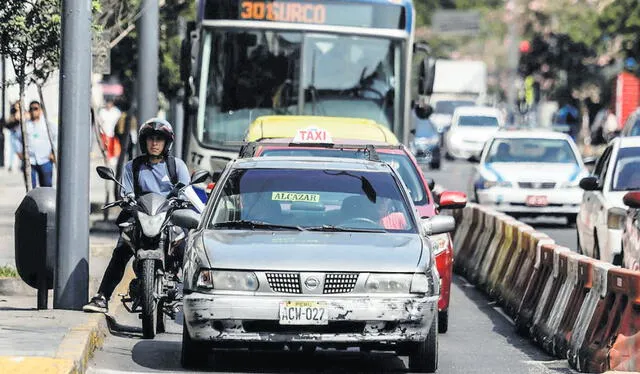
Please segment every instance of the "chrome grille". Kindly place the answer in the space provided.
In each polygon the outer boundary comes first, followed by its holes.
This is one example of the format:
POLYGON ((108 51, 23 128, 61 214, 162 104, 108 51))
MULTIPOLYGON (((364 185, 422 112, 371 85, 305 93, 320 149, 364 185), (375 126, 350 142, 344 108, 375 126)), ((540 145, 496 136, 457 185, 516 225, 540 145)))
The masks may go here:
POLYGON ((518 182, 518 184, 520 188, 539 189, 550 189, 555 188, 556 183, 554 182, 518 182))
POLYGON ((301 294, 300 278, 300 274, 291 272, 292 273, 266 273, 266 275, 270 288, 275 292, 295 294, 301 294))
POLYGON ((359 274, 357 273, 329 273, 326 274, 323 292, 324 294, 328 294, 347 293, 352 292, 355 287, 359 274))

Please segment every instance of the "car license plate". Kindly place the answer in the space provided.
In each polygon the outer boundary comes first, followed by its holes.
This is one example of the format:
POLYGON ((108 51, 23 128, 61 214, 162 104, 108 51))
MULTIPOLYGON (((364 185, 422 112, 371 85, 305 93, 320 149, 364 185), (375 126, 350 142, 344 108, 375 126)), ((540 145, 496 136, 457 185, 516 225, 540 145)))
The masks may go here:
POLYGON ((279 316, 281 325, 328 325, 328 314, 325 302, 295 301, 280 302, 280 314, 279 316))
POLYGON ((527 196, 526 200, 525 202, 527 206, 537 207, 541 207, 549 205, 548 204, 548 200, 546 196, 527 196))

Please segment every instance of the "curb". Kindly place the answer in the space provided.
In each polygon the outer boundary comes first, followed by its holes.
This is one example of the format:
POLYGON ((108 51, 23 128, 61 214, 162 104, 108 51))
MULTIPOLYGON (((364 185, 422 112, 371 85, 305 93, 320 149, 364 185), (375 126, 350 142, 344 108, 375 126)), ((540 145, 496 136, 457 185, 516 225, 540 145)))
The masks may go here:
MULTIPOLYGON (((73 327, 64 337, 57 350, 55 357, 27 357, 23 356, 17 357, 0 357, 0 366, 3 372, 20 373, 44 373, 69 374, 84 373, 87 369, 89 361, 95 350, 101 347, 109 331, 106 316, 102 314, 95 314, 90 318, 89 322, 73 327)), ((123 279, 116 288, 113 294, 127 293, 129 283, 134 277, 133 269, 128 265, 123 279)), ((123 307, 119 300, 108 315, 117 315, 123 307)))

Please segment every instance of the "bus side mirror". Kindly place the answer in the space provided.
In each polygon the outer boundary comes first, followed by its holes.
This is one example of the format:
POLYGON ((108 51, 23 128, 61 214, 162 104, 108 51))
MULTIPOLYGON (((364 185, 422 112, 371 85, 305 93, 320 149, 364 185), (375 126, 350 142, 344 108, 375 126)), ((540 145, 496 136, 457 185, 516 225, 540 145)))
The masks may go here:
POLYGON ((420 64, 419 80, 418 85, 418 90, 421 95, 430 96, 433 92, 434 83, 435 77, 435 59, 428 57, 424 58, 420 64))

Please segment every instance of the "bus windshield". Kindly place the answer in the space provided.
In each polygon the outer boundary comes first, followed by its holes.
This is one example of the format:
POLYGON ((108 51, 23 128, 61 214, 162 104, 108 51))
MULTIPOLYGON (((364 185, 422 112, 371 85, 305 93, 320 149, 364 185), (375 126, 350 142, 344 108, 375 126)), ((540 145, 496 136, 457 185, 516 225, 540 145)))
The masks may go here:
POLYGON ((342 36, 294 31, 209 29, 205 32, 202 53, 202 68, 199 85, 199 107, 196 134, 200 142, 207 146, 233 148, 242 140, 249 124, 259 116, 268 115, 310 115, 355 117, 372 119, 393 129, 400 109, 399 92, 402 43, 380 37, 342 36))

